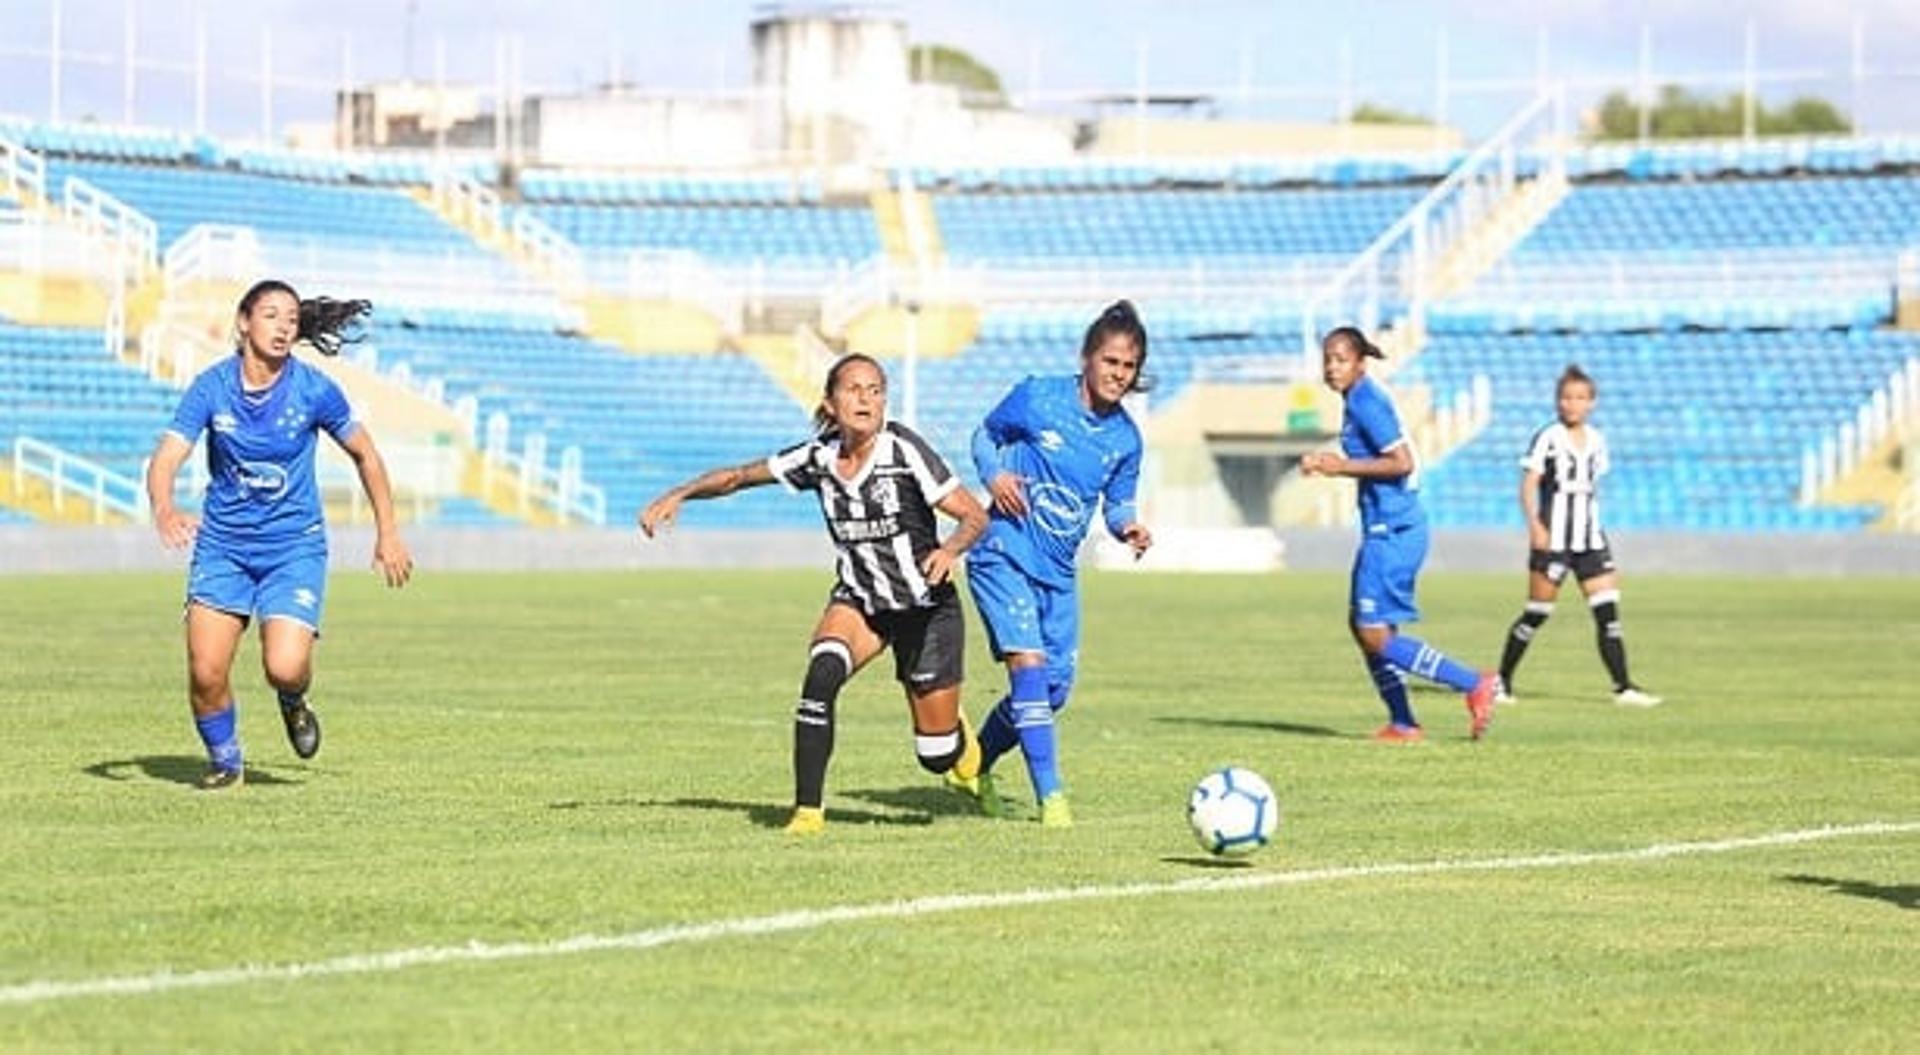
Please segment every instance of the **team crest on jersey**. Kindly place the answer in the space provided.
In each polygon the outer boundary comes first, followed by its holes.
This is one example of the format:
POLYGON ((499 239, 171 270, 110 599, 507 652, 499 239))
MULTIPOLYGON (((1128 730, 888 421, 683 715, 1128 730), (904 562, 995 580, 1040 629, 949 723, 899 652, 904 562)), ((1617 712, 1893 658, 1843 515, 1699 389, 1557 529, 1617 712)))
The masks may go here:
POLYGON ((1066 442, 1059 432, 1051 429, 1043 429, 1038 434, 1039 445, 1049 452, 1061 450, 1066 442))
POLYGON ((885 513, 898 513, 900 503, 897 482, 890 477, 876 477, 868 486, 867 492, 871 500, 882 507, 885 513))

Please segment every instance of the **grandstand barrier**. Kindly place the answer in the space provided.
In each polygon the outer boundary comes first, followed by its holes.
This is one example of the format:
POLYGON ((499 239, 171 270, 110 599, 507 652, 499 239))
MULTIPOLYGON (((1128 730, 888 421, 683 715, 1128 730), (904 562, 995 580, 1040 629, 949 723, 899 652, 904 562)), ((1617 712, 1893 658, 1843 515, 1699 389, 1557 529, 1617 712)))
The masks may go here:
POLYGON ((12 469, 15 480, 36 479, 48 489, 50 509, 55 519, 68 520, 79 518, 97 525, 111 523, 117 518, 145 524, 149 518, 142 482, 114 472, 95 462, 29 436, 18 436, 12 447, 12 469))
POLYGON ((1392 316, 1403 316, 1410 333, 1424 333, 1431 267, 1451 246, 1470 235, 1477 220, 1510 195, 1525 177, 1565 179, 1564 159, 1558 148, 1564 125, 1564 93, 1542 93, 1525 106, 1307 301, 1301 328, 1301 357, 1308 366, 1318 360, 1320 335, 1331 320, 1352 321, 1372 335, 1392 316), (1548 163, 1525 172, 1519 164, 1522 137, 1531 137, 1548 163))
POLYGON ((250 282, 261 274, 259 235, 252 228, 217 224, 196 224, 166 248, 161 261, 162 274, 168 289, 183 287, 196 282, 241 283, 250 282))
POLYGON ((103 239, 111 246, 127 255, 135 273, 139 274, 159 263, 157 224, 141 212, 81 177, 68 175, 63 184, 63 213, 70 223, 103 239))
POLYGON ((1920 358, 1910 358, 1860 405, 1850 420, 1843 422, 1803 454, 1799 502, 1803 508, 1834 497, 1833 489, 1856 471, 1892 453, 1891 447, 1920 432, 1920 358))
POLYGON ((37 205, 46 202, 46 179, 44 158, 12 138, 0 133, 0 189, 9 197, 30 205, 37 205))
POLYGON ((547 465, 547 438, 537 431, 524 438, 520 452, 511 451, 508 441, 510 425, 506 415, 496 413, 488 419, 481 461, 482 483, 479 489, 490 503, 504 503, 514 516, 532 520, 547 518, 559 525, 574 523, 601 525, 606 524, 606 499, 604 489, 585 481, 581 451, 572 445, 561 452, 557 468, 547 465))

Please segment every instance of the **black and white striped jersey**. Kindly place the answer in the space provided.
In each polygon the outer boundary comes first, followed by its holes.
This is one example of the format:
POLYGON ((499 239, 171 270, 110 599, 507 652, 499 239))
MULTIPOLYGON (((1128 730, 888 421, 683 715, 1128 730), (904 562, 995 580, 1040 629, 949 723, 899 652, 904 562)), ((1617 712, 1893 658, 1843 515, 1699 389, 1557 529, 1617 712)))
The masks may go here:
POLYGON ((1520 464, 1525 470, 1538 474, 1537 513, 1549 536, 1549 551, 1578 553, 1608 546, 1601 524, 1597 482, 1609 469, 1608 449, 1601 431, 1589 423, 1582 429, 1584 443, 1577 445, 1566 426, 1557 420, 1537 432, 1520 464))
POLYGON ((890 420, 878 435, 864 467, 851 479, 842 479, 834 469, 841 442, 836 429, 770 455, 765 464, 773 477, 791 490, 817 492, 824 521, 838 552, 836 595, 873 613, 931 606, 939 598, 920 571, 922 559, 940 544, 935 506, 961 484, 958 477, 919 433, 890 420))

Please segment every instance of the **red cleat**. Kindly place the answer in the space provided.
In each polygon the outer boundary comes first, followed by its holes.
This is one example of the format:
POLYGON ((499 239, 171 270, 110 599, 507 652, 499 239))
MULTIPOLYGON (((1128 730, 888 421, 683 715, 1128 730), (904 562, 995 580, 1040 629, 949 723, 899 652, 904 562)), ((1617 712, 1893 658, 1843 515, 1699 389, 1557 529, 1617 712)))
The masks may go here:
POLYGON ((1416 744, 1424 741, 1424 730, 1418 726, 1406 726, 1390 723, 1383 726, 1371 736, 1374 741, 1384 743, 1407 744, 1416 744))
POLYGON ((1470 716, 1470 738, 1477 741, 1483 737, 1492 720, 1495 702, 1501 684, 1498 675, 1492 672, 1483 672, 1473 690, 1466 694, 1465 703, 1470 716))

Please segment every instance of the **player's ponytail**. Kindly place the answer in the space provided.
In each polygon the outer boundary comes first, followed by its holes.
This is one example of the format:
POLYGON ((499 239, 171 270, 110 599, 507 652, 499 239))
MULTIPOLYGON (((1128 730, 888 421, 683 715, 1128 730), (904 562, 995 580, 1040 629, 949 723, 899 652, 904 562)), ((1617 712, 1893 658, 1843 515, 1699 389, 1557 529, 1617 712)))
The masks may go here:
POLYGON ((1088 328, 1083 339, 1081 357, 1084 363, 1110 337, 1120 335, 1127 337, 1134 343, 1139 353, 1138 368, 1129 392, 1145 392, 1153 386, 1145 372, 1148 353, 1148 336, 1135 307, 1129 300, 1121 299, 1108 306, 1088 328))
POLYGON ((300 302, 298 338, 310 342, 322 355, 336 355, 344 344, 357 343, 366 337, 361 319, 372 312, 372 304, 365 299, 335 300, 324 296, 300 302))
POLYGON ((335 300, 326 296, 304 301, 291 285, 279 279, 266 279, 255 283, 241 298, 237 309, 240 316, 250 315, 259 300, 270 293, 284 293, 297 302, 299 311, 297 339, 307 341, 322 354, 329 356, 338 354, 344 344, 357 343, 366 337, 361 319, 371 313, 372 305, 365 299, 335 300))

